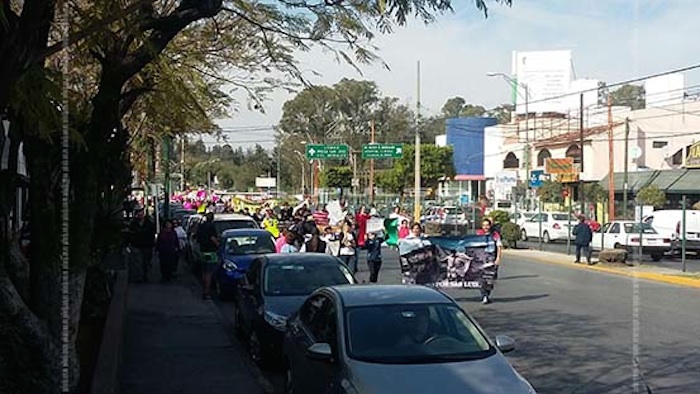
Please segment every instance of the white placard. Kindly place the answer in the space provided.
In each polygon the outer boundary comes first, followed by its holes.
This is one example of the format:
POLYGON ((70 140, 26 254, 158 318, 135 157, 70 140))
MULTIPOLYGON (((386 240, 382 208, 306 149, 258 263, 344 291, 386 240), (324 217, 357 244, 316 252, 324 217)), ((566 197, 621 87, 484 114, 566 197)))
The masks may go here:
POLYGON ((368 218, 366 232, 369 233, 373 233, 386 230, 385 229, 384 224, 384 218, 374 217, 373 217, 369 219, 368 218))

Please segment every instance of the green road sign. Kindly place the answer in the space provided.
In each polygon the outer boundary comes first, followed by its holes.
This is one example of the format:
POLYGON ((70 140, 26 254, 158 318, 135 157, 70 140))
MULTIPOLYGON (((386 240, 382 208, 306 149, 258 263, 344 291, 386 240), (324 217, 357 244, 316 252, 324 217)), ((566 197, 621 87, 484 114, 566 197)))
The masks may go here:
POLYGON ((308 160, 342 159, 345 159, 349 157, 349 148, 347 145, 337 144, 333 145, 319 144, 306 144, 306 156, 308 160))
POLYGON ((401 158, 403 155, 403 146, 400 144, 370 144, 362 146, 362 159, 372 159, 395 158, 401 158))

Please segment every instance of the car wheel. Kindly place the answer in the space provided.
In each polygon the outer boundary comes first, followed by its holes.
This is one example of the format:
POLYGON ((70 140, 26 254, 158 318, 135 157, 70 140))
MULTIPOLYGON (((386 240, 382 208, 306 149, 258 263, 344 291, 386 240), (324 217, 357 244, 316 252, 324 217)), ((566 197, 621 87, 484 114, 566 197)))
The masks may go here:
POLYGON ((293 394, 294 392, 292 373, 291 368, 289 364, 289 362, 286 362, 285 374, 284 387, 284 393, 287 394, 293 394))
POLYGON ((657 262, 661 260, 663 256, 662 254, 655 253, 651 255, 652 260, 656 262, 657 262))
POLYGON ((543 234, 543 242, 546 243, 550 243, 551 241, 550 237, 547 231, 546 230, 543 234))
POLYGON ((522 230, 521 233, 521 240, 525 242, 526 240, 527 242, 528 238, 525 230, 522 230))
POLYGON ((626 249, 628 248, 623 248, 621 244, 617 243, 616 242, 613 246, 614 249, 626 249))

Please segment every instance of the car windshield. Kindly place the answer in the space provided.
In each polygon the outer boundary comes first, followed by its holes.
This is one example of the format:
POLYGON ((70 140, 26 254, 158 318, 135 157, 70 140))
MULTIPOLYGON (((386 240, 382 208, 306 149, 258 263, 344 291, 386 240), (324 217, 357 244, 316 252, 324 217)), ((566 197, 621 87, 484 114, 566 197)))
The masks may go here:
MULTIPOLYGON (((640 224, 638 223, 627 223, 624 225, 625 231, 626 233, 639 234, 640 232, 640 224)), ((657 233, 650 224, 646 223, 644 223, 641 228, 643 228, 643 233, 646 234, 657 234, 657 233)))
POLYGON ((367 362, 398 364, 451 362, 483 358, 494 354, 495 350, 470 318, 457 306, 450 304, 408 304, 404 305, 383 305, 349 308, 346 312, 347 347, 349 356, 354 359, 367 362))
POLYGON ((230 236, 225 239, 225 253, 231 255, 245 255, 258 254, 275 253, 275 246, 272 240, 271 236, 262 234, 257 235, 242 235, 230 236))
POLYGON ((305 261, 295 261, 288 264, 273 264, 266 266, 264 274, 264 294, 270 296, 301 296, 310 294, 319 287, 335 285, 349 284, 356 283, 350 271, 341 263, 320 262, 311 258, 305 261))
POLYGON ((222 234, 224 231, 234 229, 254 229, 258 228, 255 222, 251 220, 218 220, 213 222, 218 234, 222 234))

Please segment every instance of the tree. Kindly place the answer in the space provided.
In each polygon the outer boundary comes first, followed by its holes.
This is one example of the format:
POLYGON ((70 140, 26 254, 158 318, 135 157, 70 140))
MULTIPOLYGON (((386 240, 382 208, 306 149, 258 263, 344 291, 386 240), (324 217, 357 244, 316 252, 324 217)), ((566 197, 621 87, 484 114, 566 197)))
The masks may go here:
POLYGON ((612 105, 631 107, 632 110, 643 109, 646 104, 644 87, 641 85, 626 84, 613 91, 610 93, 612 105))
POLYGON ((511 114, 515 108, 512 104, 503 104, 487 111, 487 116, 494 117, 498 120, 498 124, 506 124, 511 122, 511 114))
POLYGON ((442 108, 442 113, 445 118, 453 118, 461 116, 462 111, 465 106, 466 102, 463 97, 455 97, 448 99, 445 103, 442 108))
POLYGON ((543 202, 548 203, 556 203, 561 204, 563 201, 562 193, 563 189, 563 185, 561 183, 547 180, 545 180, 542 185, 542 186, 537 189, 537 194, 543 202))
POLYGON ((321 172, 321 181, 324 186, 330 188, 347 188, 351 187, 351 183, 353 176, 353 171, 351 167, 347 166, 337 166, 333 167, 330 167, 321 172))
MULTIPOLYGON (((68 349, 71 355, 69 381, 75 386, 79 372, 75 347, 87 269, 102 262, 107 254, 119 246, 119 206, 130 181, 129 143, 189 131, 182 126, 201 125, 196 131, 212 131, 211 120, 228 100, 220 88, 224 81, 246 89, 257 107, 270 87, 288 86, 271 76, 275 70, 286 79, 302 77, 293 58, 294 50, 307 50, 312 45, 321 45, 348 62, 367 63, 378 59, 365 47, 375 25, 382 32, 390 32, 394 24, 405 25, 408 15, 416 15, 428 22, 437 14, 451 9, 449 1, 388 0, 372 7, 363 2, 334 2, 322 7, 303 2, 267 3, 182 0, 178 4, 137 2, 125 7, 121 1, 65 2, 40 0, 20 2, 3 1, 0 8, 0 109, 11 114, 13 139, 23 143, 30 175, 31 252, 29 264, 23 264, 15 254, 0 253, 0 310, 3 317, 0 344, 7 363, 0 364, 1 391, 42 393, 56 391, 62 376, 58 353, 65 322, 61 314, 63 193, 70 197, 70 304, 68 349), (70 113, 70 168, 81 174, 72 178, 69 185, 61 182, 62 148, 59 142, 62 116, 70 113), (69 37, 52 24, 55 12, 67 9, 72 28, 69 37), (17 268, 29 266, 29 286, 24 286, 17 268), (61 51, 64 37, 70 42, 70 52, 48 57, 61 51), (341 42, 353 51, 354 59, 336 46, 341 42), (242 74, 238 82, 226 77, 227 73, 242 74), (69 86, 69 97, 63 97, 59 86, 69 86), (260 70, 271 73, 259 79, 260 70), (49 36, 58 44, 47 45, 49 36), (259 81, 260 89, 249 87, 259 81)), ((2 178, 3 201, 13 199, 14 189, 2 178)), ((9 251, 9 235, 3 232, 0 250, 9 251)), ((9 204, 3 204, 3 225, 7 221, 9 204)), ((479 0, 476 4, 485 11, 484 1, 479 0)))
POLYGON ((588 183, 584 184, 584 192, 586 201, 592 201, 597 202, 604 201, 608 197, 608 193, 599 183, 595 182, 596 183, 588 183))
POLYGON ((643 205, 647 205, 652 206, 656 208, 662 208, 666 203, 666 196, 665 192, 660 189, 655 185, 647 185, 639 190, 636 197, 637 202, 643 205))
MULTIPOLYGON (((453 152, 452 147, 439 147, 432 144, 421 144, 421 187, 437 189, 441 177, 454 177, 453 152)), ((394 160, 393 167, 380 173, 377 179, 377 185, 393 192, 401 192, 413 184, 414 176, 414 147, 411 145, 404 145, 403 152, 403 156, 399 159, 394 160)))

